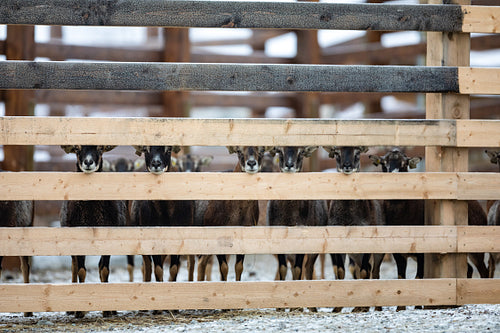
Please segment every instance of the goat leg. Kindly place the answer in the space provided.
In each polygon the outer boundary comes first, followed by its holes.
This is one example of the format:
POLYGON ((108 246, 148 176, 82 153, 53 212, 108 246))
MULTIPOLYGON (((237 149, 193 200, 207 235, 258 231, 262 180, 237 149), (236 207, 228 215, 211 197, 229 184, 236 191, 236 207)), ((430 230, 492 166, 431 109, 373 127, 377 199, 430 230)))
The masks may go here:
POLYGON ((194 275, 195 261, 195 257, 192 255, 188 255, 187 260, 188 258, 187 266, 188 264, 188 281, 192 282, 193 280, 194 282, 194 275))
POLYGON ((235 270, 236 277, 236 281, 241 281, 241 277, 243 270, 244 266, 243 265, 244 259, 244 255, 236 255, 235 270))
POLYGON ((221 281, 227 281, 228 269, 228 267, 226 255, 217 255, 217 257, 219 264, 219 268, 221 277, 221 281))
MULTIPOLYGON (((84 283, 86 278, 86 277, 85 256, 75 256, 74 258, 74 262, 76 265, 75 271, 78 278, 79 283, 84 283)), ((82 318, 84 317, 86 312, 82 311, 76 311, 75 313, 74 311, 75 318, 82 318)))
MULTIPOLYGON (((345 259, 345 255, 341 254, 330 254, 333 268, 334 274, 337 280, 343 280, 345 276, 345 265, 344 267, 345 259)), ((332 311, 332 312, 336 313, 340 313, 342 311, 342 307, 334 307, 332 311)))
POLYGON ((204 281, 205 279, 205 275, 207 264, 211 256, 209 255, 200 255, 198 259, 198 275, 197 280, 200 281, 204 281))
POLYGON ((302 271, 302 266, 304 259, 304 254, 296 254, 295 258, 296 258, 292 273, 292 276, 293 280, 299 280, 301 279, 302 271))
MULTIPOLYGON (((109 272, 110 256, 108 255, 104 255, 106 256, 101 256, 98 267, 99 267, 99 271, 100 281, 103 283, 108 283, 109 279, 109 272)), ((117 313, 116 311, 103 311, 103 317, 109 317, 117 313)))
POLYGON ((163 259, 161 255, 152 255, 154 266, 154 271, 156 282, 163 282, 163 259))
MULTIPOLYGON (((20 258, 21 266, 21 270, 23 277, 24 284, 25 283, 29 283, 30 267, 30 265, 31 257, 27 256, 21 256, 20 258)), ((25 312, 23 316, 28 317, 34 316, 32 312, 25 312)), ((0 260, 0 264, 1 266, 1 262, 0 260)))
POLYGON ((488 270, 489 278, 494 278, 495 271, 496 265, 495 258, 495 254, 491 253, 490 252, 488 263, 488 270))
POLYGON ((180 263, 180 256, 178 255, 171 255, 170 258, 170 266, 169 271, 170 275, 169 280, 171 282, 176 281, 180 263))
POLYGON ((488 269, 484 263, 484 253, 469 253, 468 257, 475 266, 477 269, 479 273, 481 278, 488 278, 489 274, 488 269))
POLYGON ((277 255, 278 259, 278 270, 277 279, 282 280, 282 281, 286 279, 287 270, 287 266, 286 255, 282 254, 278 254, 280 255, 277 255))
POLYGON ((127 255, 127 268, 129 275, 129 282, 133 282, 134 280, 134 267, 135 269, 134 260, 134 256, 132 255, 127 255))
POLYGON ((147 255, 143 255, 143 264, 142 268, 143 278, 143 282, 149 282, 151 281, 152 269, 151 260, 151 256, 147 255))

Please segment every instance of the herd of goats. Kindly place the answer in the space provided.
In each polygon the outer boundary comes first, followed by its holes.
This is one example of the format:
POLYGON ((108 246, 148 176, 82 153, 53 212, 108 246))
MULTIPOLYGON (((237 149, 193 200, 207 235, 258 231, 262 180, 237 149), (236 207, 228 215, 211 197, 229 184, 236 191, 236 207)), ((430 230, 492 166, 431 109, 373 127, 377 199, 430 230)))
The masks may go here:
MULTIPOLYGON (((259 218, 258 200, 136 200, 132 201, 116 200, 65 201, 60 212, 61 227, 124 226, 255 226, 259 218)), ((267 207, 266 221, 268 226, 312 226, 424 225, 424 200, 296 200, 269 200, 267 207)), ((110 169, 114 171, 130 171, 145 167, 151 173, 158 174, 171 171, 196 172, 211 161, 211 157, 201 157, 185 154, 176 159, 171 154, 179 152, 180 148, 175 146, 135 146, 137 155, 144 155, 142 162, 135 165, 128 161, 121 159, 112 164, 104 163, 103 154, 115 146, 61 146, 66 153, 77 154, 77 172, 92 173, 110 169)), ((274 171, 273 161, 277 159, 280 172, 294 173, 302 170, 303 160, 311 155, 318 147, 238 147, 228 147, 229 153, 237 153, 238 161, 233 171, 251 173, 274 171)), ((24 227, 33 225, 34 206, 32 201, 0 201, 0 227, 24 227)), ((312 279, 317 254, 302 254, 290 255, 278 254, 277 279, 284 280, 290 263, 293 279, 312 279)), ((347 254, 348 264, 353 277, 359 279, 378 278, 384 254, 347 254)), ((383 172, 407 172, 421 161, 420 157, 409 157, 399 149, 394 148, 383 156, 369 155, 373 165, 381 166, 383 172)), ((364 147, 323 147, 336 162, 338 171, 348 175, 360 169, 361 154, 368 150, 364 147)), ((500 225, 500 201, 489 202, 487 215, 478 201, 468 201, 468 225, 500 225)), ((163 281, 163 266, 166 256, 156 255, 143 255, 143 281, 150 281, 153 271, 156 281, 163 281)), ((482 278, 493 277, 496 263, 500 260, 500 254, 490 254, 487 267, 482 253, 471 253, 468 257, 482 278)), ((85 256, 72 256, 72 282, 84 282, 86 277, 85 256)), ((330 254, 336 279, 344 279, 346 254, 330 254)), ((209 274, 212 255, 198 256, 197 280, 204 281, 209 274)), ((99 275, 101 282, 108 282, 110 255, 101 256, 99 263, 99 275)), ((398 278, 405 278, 408 254, 393 254, 397 266, 398 278)), ((178 255, 170 255, 169 281, 175 281, 181 260, 178 255)), ((221 281, 227 281, 228 265, 226 255, 217 255, 221 281)), ((21 269, 25 283, 29 283, 30 257, 21 257, 21 269)), ((416 278, 424 277, 424 254, 414 254, 417 264, 416 278)), ((236 281, 241 280, 245 255, 237 255, 235 265, 236 281)), ((189 282, 194 280, 195 256, 188 256, 189 282)), ((492 163, 500 165, 500 152, 485 151, 492 163)), ((129 272, 133 278, 133 258, 128 256, 129 272)), ((468 277, 472 276, 473 268, 468 264, 468 277)), ((84 317, 84 312, 76 312, 75 317, 84 317)))

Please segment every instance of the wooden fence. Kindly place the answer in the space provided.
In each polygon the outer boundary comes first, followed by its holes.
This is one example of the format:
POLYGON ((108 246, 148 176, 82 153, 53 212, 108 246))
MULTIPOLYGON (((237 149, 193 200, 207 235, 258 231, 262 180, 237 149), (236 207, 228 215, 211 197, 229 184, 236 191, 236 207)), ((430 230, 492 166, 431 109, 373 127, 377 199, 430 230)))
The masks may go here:
POLYGON ((185 90, 427 92, 427 121, 367 120, 270 120, 184 119, 170 118, 146 119, 4 117, 0 118, 0 145, 60 144, 167 145, 414 145, 426 147, 426 173, 404 174, 361 173, 350 176, 320 173, 247 175, 211 173, 154 175, 146 173, 84 175, 70 172, 20 172, 0 174, 0 200, 139 199, 381 199, 398 198, 427 199, 427 219, 432 226, 419 227, 231 228, 0 228, 0 255, 138 254, 243 253, 422 252, 427 254, 425 279, 417 281, 376 280, 354 281, 227 282, 145 284, 141 283, 0 285, 0 312, 37 311, 243 308, 381 305, 458 305, 470 303, 500 303, 500 284, 498 279, 465 279, 466 252, 500 252, 500 227, 467 227, 466 199, 500 199, 500 173, 470 173, 467 169, 467 147, 495 147, 500 145, 500 122, 469 120, 469 94, 500 94, 500 68, 469 68, 469 32, 496 33, 500 22, 500 7, 469 6, 470 1, 460 0, 457 5, 415 5, 247 2, 215 1, 107 1, 81 0, 71 5, 62 0, 5 0, 0 3, 0 24, 92 25, 304 29, 412 30, 429 31, 427 66, 400 67, 384 66, 270 65, 148 63, 105 63, 8 61, 0 62, 0 89, 185 90))

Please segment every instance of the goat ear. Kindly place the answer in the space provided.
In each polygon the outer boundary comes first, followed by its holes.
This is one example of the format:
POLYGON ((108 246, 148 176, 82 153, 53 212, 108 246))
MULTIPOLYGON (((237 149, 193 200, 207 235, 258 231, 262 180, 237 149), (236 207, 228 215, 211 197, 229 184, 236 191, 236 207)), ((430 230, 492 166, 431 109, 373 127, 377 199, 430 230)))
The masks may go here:
POLYGON ((227 148, 230 154, 236 153, 238 150, 239 149, 235 146, 227 146, 227 148))
POLYGON ((323 149, 328 152, 330 158, 335 158, 335 151, 336 147, 334 146, 323 146, 323 149))
POLYGON ((375 155, 369 155, 369 158, 375 166, 378 166, 382 164, 382 160, 379 156, 375 155))
POLYGON ((133 171, 138 171, 144 169, 145 163, 145 159, 141 158, 139 158, 135 160, 133 164, 133 171))
POLYGON ((369 148, 364 146, 360 146, 359 149, 361 153, 366 153, 369 149, 369 148))
POLYGON ((61 147, 65 152, 65 153, 69 154, 70 153, 76 153, 77 151, 77 146, 73 145, 61 145, 61 147))
POLYGON ((175 153, 176 153, 180 152, 181 148, 180 146, 172 146, 172 152, 175 153))
POLYGON ((270 154, 270 155, 274 157, 276 155, 278 148, 279 147, 269 147, 268 151, 270 154))
POLYGON ((105 146, 98 146, 98 149, 99 147, 102 151, 103 152, 107 152, 112 150, 117 147, 115 146, 107 145, 105 146))
POLYGON ((410 169, 414 169, 417 168, 417 164, 423 159, 420 157, 413 157, 408 160, 408 164, 410 169))
POLYGON ((490 159, 491 163, 496 164, 498 163, 498 152, 495 151, 485 150, 485 152, 488 156, 490 159))
POLYGON ((134 146, 132 147, 136 150, 135 154, 139 156, 143 155, 142 154, 145 150, 145 146, 134 146))
POLYGON ((304 157, 311 157, 312 153, 320 147, 317 146, 307 146, 306 148, 305 146, 304 153, 304 157))
POLYGON ((213 156, 205 156, 200 159, 200 161, 201 165, 205 166, 210 164, 212 162, 213 158, 213 156))

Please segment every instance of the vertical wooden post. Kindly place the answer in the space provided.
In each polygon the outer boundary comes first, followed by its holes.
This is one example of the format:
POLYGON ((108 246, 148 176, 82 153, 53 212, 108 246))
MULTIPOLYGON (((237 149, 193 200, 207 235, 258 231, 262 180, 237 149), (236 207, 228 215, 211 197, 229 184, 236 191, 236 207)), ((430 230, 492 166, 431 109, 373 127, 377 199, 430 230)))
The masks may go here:
MULTIPOLYGON (((7 26, 7 34, 5 46, 5 52, 7 60, 33 60, 35 55, 34 26, 7 26)), ((34 146, 11 146, 3 145, 4 159, 1 169, 11 171, 29 171, 33 170, 33 158, 34 146)), ((21 90, 7 90, 4 95, 5 97, 5 116, 30 116, 34 115, 34 92, 21 90)), ((20 265, 19 257, 4 257, 2 264, 4 269, 13 270, 18 270, 20 265)))
MULTIPOLYGON (((6 49, 6 56, 7 60, 33 60, 35 55, 34 26, 7 26, 6 49)), ((21 90, 7 90, 5 93, 5 110, 6 116, 30 116, 34 115, 34 92, 21 90)), ((5 170, 14 171, 28 171, 33 170, 33 146, 4 146, 4 160, 1 167, 5 170)))
MULTIPOLYGON (((451 33, 429 32, 427 36, 427 66, 470 66, 470 35, 463 33, 451 33)), ((446 94, 426 94, 426 119, 470 119, 470 103, 468 95, 446 94)), ((466 201, 446 200, 426 201, 426 224, 437 225, 468 225, 468 207, 466 201)), ((426 147, 425 155, 426 159, 426 171, 430 172, 449 171, 453 172, 460 171, 468 171, 468 148, 426 147)), ((425 277, 430 278, 447 278, 451 277, 464 278, 467 274, 467 263, 466 254, 450 254, 444 255, 428 254, 425 260, 425 277)), ((471 0, 430 0, 429 4, 451 4, 469 5, 471 0)))
MULTIPOLYGON (((190 58, 189 28, 165 28, 163 31, 164 49, 163 54, 163 61, 168 62, 189 62, 190 58)), ((167 91, 163 93, 162 99, 163 101, 163 116, 174 117, 180 117, 189 116, 189 112, 187 103, 188 97, 186 92, 167 91)))
MULTIPOLYGON (((296 30, 297 40, 297 49, 296 62, 300 64, 319 64, 321 61, 321 52, 318 40, 318 32, 315 30, 296 30)), ((298 93, 298 99, 299 103, 297 111, 297 117, 315 118, 319 118, 319 112, 320 102, 319 93, 298 93)), ((317 153, 314 153, 312 157, 309 160, 309 171, 315 172, 319 171, 319 163, 317 153)), ((298 0, 301 1, 320 2, 317 0, 298 0)))

